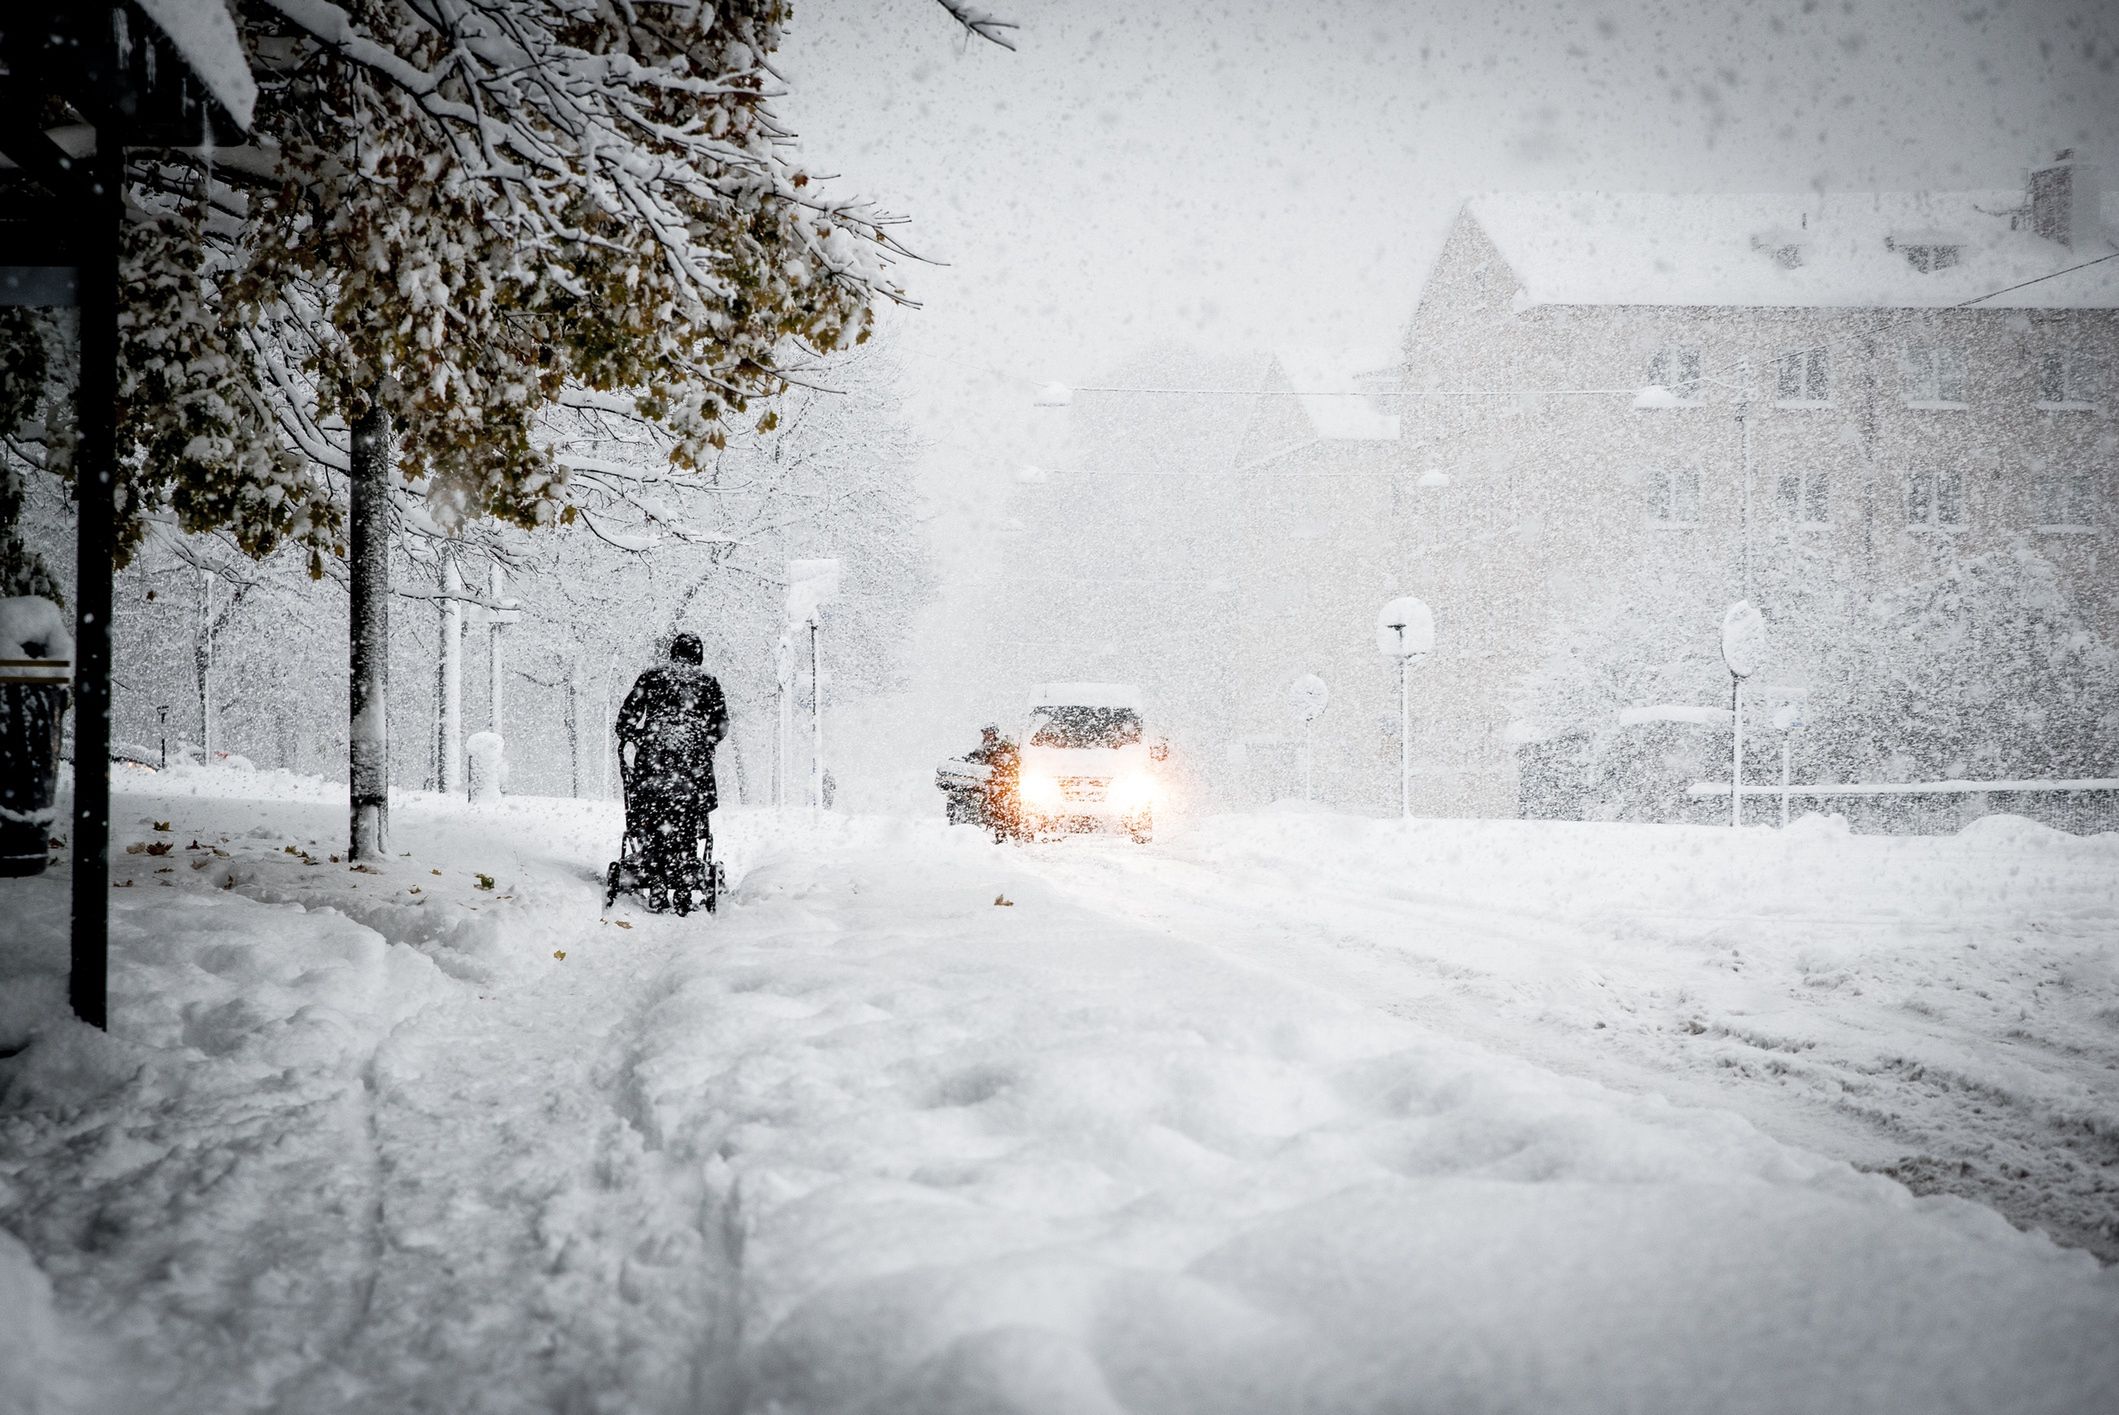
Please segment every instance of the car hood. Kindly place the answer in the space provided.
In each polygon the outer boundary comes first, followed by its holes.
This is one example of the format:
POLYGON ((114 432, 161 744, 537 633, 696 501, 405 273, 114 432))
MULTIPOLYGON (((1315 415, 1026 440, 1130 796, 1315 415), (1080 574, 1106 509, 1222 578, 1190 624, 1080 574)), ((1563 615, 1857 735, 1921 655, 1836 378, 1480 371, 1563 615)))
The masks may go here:
POLYGON ((1113 777, 1126 770, 1147 769, 1150 760, 1144 743, 1115 748, 1065 748, 1030 746, 1020 749, 1020 763, 1023 770, 1040 772, 1056 777, 1090 776, 1095 777, 1113 777))

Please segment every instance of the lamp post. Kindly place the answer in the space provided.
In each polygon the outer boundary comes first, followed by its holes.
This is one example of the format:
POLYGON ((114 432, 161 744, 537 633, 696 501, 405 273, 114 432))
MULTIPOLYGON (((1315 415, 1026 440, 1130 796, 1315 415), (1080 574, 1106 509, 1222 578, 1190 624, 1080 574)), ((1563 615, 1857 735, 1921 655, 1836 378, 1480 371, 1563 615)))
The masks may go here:
MULTIPOLYGON (((506 737, 504 721, 505 682, 505 627, 520 622, 522 615, 520 601, 506 597, 505 567, 497 561, 490 566, 486 603, 469 605, 464 615, 464 622, 485 627, 488 632, 488 663, 489 733, 500 742, 500 752, 504 761, 506 737)), ((456 707, 460 720, 460 685, 456 707)))
POLYGON ((1742 683, 1766 661, 1769 645, 1764 617, 1748 600, 1741 600, 1729 606, 1722 622, 1721 652, 1732 679, 1732 745, 1731 826, 1741 826, 1743 751, 1742 683))
POLYGON ((812 676, 812 803, 819 811, 824 807, 824 740, 821 665, 820 625, 822 606, 839 592, 841 565, 837 558, 790 560, 788 567, 787 609, 790 627, 807 626, 809 640, 812 676))
POLYGON ((775 747, 773 799, 776 807, 786 807, 792 747, 792 727, 793 691, 795 670, 793 642, 789 634, 784 631, 776 640, 775 655, 778 695, 775 747))
POLYGON ((1784 829, 1788 826, 1791 766, 1791 747, 1793 736, 1807 725, 1802 708, 1796 703, 1786 703, 1774 710, 1773 724, 1782 734, 1780 746, 1781 764, 1781 782, 1779 824, 1784 829))
POLYGON ((1327 706, 1329 696, 1327 684, 1315 674, 1306 674, 1294 679, 1289 688, 1290 706, 1303 731, 1303 799, 1307 804, 1313 798, 1313 724, 1327 706))
POLYGON ((1422 601, 1409 595, 1390 600, 1380 609, 1377 620, 1377 641, 1379 652, 1398 660, 1400 696, 1401 815, 1410 819, 1410 729, 1409 684, 1411 668, 1432 653, 1434 632, 1432 613, 1422 601))

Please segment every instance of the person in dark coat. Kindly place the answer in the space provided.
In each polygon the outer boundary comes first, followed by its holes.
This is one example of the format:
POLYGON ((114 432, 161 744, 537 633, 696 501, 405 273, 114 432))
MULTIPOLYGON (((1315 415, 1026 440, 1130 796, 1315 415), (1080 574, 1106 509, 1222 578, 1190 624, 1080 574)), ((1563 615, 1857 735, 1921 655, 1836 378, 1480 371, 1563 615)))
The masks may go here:
POLYGON ((965 760, 986 765, 990 769, 981 801, 986 820, 998 840, 1019 833, 1020 823, 1017 796, 1020 755, 1014 743, 1000 735, 996 724, 982 727, 982 739, 978 747, 966 754, 965 760))
POLYGON ((726 735, 728 722, 724 695, 716 679, 702 669, 703 645, 697 634, 679 633, 670 644, 670 662, 644 670, 621 707, 615 727, 622 751, 631 746, 630 762, 624 772, 628 827, 640 837, 650 876, 662 880, 667 890, 697 876, 702 843, 711 855, 709 815, 718 804, 712 752, 726 735))

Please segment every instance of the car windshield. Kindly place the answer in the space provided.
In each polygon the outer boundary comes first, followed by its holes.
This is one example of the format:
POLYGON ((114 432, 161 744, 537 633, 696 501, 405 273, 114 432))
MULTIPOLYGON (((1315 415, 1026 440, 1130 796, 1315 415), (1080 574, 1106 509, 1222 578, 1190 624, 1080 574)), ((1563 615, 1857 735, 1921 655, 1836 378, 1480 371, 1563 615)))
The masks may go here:
POLYGON ((1142 739, 1142 723, 1136 709, 1121 707, 1053 706, 1038 709, 1030 741, 1032 746, 1062 748, 1112 748, 1138 744, 1142 739))

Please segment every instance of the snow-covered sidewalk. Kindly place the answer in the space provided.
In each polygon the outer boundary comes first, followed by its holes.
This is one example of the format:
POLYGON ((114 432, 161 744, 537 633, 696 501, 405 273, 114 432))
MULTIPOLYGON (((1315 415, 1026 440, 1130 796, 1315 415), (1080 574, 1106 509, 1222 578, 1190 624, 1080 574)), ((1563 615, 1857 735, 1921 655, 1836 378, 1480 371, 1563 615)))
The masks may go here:
POLYGON ((394 859, 372 875, 329 860, 343 804, 289 784, 272 800, 122 795, 116 957, 113 1035, 55 1023, 64 876, 0 885, 19 932, 0 952, 0 1028, 39 1034, 0 1074, 0 1282, 17 1322, 0 1333, 0 1409, 295 1410, 1265 1411, 2094 1410, 2119 1380, 2119 1276, 1962 1200, 1929 1197, 1779 1143, 1733 1115, 1599 1088, 1375 1006, 1229 942, 1173 887, 1169 919, 1138 918, 1140 895, 1089 883, 1248 848, 1208 827, 1166 852, 1008 851, 926 822, 789 820, 735 811, 721 827, 737 895, 715 920, 599 915, 595 877, 617 834, 606 805, 515 800, 487 813, 424 797, 398 808, 394 859))

